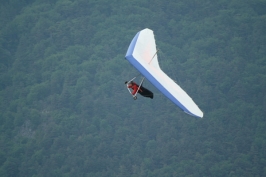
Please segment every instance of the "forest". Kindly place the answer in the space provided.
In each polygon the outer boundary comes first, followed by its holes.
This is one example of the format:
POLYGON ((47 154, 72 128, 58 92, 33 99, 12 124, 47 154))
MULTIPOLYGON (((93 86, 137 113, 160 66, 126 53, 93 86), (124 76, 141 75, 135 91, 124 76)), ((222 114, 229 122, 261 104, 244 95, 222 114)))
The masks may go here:
POLYGON ((0 9, 0 176, 9 177, 186 177, 266 177, 266 15, 266 0, 182 0, 174 1, 150 0, 1 0, 0 9), (154 93, 154 99, 148 99, 140 96, 134 101, 123 83, 140 73, 125 59, 125 54, 132 39, 136 33, 145 28, 154 30, 157 47, 159 49, 158 58, 162 70, 173 79, 189 94, 204 113, 204 117, 200 119, 186 114, 169 100, 149 82, 145 81, 144 86, 154 93))

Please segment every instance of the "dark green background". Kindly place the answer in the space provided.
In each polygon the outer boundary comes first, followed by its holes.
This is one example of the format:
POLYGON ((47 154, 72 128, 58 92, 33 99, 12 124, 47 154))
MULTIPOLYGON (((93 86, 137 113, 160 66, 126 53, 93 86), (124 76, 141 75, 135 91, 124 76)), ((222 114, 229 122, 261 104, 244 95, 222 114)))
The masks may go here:
POLYGON ((0 176, 11 177, 185 177, 266 177, 266 10, 266 0, 182 0, 176 1, 148 0, 2 0, 0 4, 0 158, 0 176), (147 81, 144 85, 156 94, 153 100, 141 97, 134 101, 125 87, 124 82, 139 73, 123 58, 135 33, 145 28, 153 29, 159 51, 159 61, 162 69, 188 93, 204 112, 204 119, 197 119, 184 113, 147 81))

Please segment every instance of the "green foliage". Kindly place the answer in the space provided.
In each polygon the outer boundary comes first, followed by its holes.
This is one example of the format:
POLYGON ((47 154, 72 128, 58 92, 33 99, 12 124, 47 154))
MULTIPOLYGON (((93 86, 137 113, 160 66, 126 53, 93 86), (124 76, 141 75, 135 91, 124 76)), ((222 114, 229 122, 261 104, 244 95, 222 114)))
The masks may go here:
POLYGON ((220 0, 215 2, 210 0, 165 2, 160 0, 149 1, 137 0, 130 1, 84 0, 9 0, 1 2, 0 11, 0 167, 0 176, 67 176, 122 177, 223 176, 266 176, 266 126, 265 122, 266 94, 266 44, 265 1, 261 0, 248 1, 232 0, 220 0), (147 81, 143 84, 155 93, 155 98, 151 100, 139 96, 137 101, 132 100, 123 83, 139 73, 124 59, 129 43, 136 33, 143 28, 151 28, 155 34, 161 68, 189 94, 204 112, 204 119, 196 119, 182 112, 147 81))

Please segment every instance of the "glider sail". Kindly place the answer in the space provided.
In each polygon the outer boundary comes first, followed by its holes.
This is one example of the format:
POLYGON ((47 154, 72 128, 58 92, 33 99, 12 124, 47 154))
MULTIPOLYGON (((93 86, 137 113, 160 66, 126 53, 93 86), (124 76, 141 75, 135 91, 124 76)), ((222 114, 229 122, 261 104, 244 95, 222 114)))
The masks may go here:
POLYGON ((168 98, 179 107, 186 113, 196 117, 203 118, 203 113, 198 107, 187 93, 168 76, 162 71, 160 67, 158 62, 157 53, 154 35, 152 30, 146 28, 146 29, 139 31, 135 36, 131 42, 126 54, 125 58, 146 78, 160 91, 168 98))

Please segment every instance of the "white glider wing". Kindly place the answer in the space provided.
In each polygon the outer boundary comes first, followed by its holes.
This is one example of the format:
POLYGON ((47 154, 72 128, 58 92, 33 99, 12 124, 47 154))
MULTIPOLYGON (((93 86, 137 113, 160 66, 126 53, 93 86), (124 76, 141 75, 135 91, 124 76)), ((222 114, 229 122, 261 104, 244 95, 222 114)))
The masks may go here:
POLYGON ((193 116, 203 118, 203 113, 186 92, 169 77, 162 71, 160 67, 158 62, 157 53, 154 35, 152 30, 146 28, 137 33, 131 42, 125 57, 129 62, 161 92, 174 103, 184 111, 184 112, 193 116))

